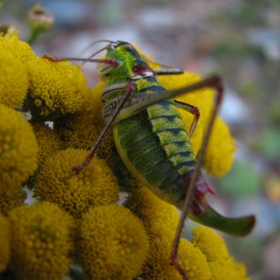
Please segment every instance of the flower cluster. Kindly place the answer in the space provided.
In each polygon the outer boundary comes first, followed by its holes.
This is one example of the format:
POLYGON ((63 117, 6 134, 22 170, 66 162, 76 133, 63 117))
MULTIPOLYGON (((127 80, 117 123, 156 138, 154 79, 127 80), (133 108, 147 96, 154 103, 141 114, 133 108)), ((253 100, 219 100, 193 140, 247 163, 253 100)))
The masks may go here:
MULTIPOLYGON (((177 209, 161 200, 144 187, 134 191, 125 202, 124 206, 131 210, 133 214, 141 219, 148 234, 150 243, 150 249, 145 263, 142 269, 143 279, 182 279, 177 270, 170 266, 170 257, 173 240, 179 219, 179 215, 177 209)), ((193 230, 193 241, 192 243, 183 238, 180 239, 178 254, 178 260, 190 279, 199 279, 203 280, 207 279, 216 280, 228 279, 249 280, 246 277, 246 269, 243 264, 235 262, 228 252, 225 244, 222 238, 217 234, 211 230, 205 227, 198 227, 193 230)))
MULTIPOLYGON (((72 175, 73 168, 83 163, 90 149, 105 125, 101 115, 102 104, 100 100, 100 95, 105 85, 102 81, 93 89, 89 88, 79 66, 72 66, 70 62, 54 62, 42 57, 37 57, 30 46, 19 39, 17 32, 0 36, 1 81, 0 86, 0 273, 0 279, 61 279, 74 269, 70 264, 78 264, 83 270, 84 279, 132 279, 138 277, 142 279, 182 279, 178 272, 170 263, 170 253, 179 218, 178 212, 174 207, 159 199, 131 178, 116 153, 112 133, 108 133, 92 161, 76 175, 72 175), (119 170, 139 187, 130 194, 124 205, 117 205, 119 198, 119 182, 127 181, 118 175, 119 170), (33 203, 25 204, 26 195, 23 186, 27 186, 33 195, 33 203), (29 112, 30 120, 25 117, 24 111, 29 112)), ((215 233, 206 228, 201 227, 193 231, 193 243, 181 238, 178 254, 179 261, 190 279, 246 279, 246 269, 243 264, 237 264, 227 251, 224 241, 215 233)), ((218 118, 215 123, 203 166, 210 172, 218 177, 224 174, 230 169, 235 148, 229 130, 222 120, 218 118)), ((198 106, 202 114, 192 139, 193 148, 198 152, 213 104, 214 91, 203 88, 198 99, 193 93, 179 99, 198 106)), ((201 79, 195 75, 186 73, 172 78, 161 78, 163 85, 168 89, 193 83, 201 79)), ((182 117, 187 127, 193 116, 183 111, 182 117)))

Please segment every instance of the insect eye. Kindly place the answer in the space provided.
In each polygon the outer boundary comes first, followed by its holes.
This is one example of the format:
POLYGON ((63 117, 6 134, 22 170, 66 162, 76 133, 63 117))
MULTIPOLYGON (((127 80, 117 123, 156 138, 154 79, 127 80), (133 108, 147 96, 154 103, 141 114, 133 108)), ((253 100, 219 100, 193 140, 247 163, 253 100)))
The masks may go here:
POLYGON ((114 49, 114 45, 113 47, 112 43, 108 44, 106 47, 106 51, 110 51, 110 50, 114 49))

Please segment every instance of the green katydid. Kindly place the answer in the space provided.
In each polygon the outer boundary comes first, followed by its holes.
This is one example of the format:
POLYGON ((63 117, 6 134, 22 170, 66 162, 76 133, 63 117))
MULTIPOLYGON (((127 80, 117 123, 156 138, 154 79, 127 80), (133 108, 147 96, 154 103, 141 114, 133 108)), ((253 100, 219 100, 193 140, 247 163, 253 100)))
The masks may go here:
POLYGON ((250 233, 255 223, 255 216, 248 216, 237 218, 227 218, 222 216, 209 206, 205 198, 206 193, 213 191, 202 175, 200 169, 214 122, 220 106, 223 94, 223 88, 220 78, 216 76, 208 78, 190 86, 167 92, 158 80, 157 76, 164 74, 177 74, 182 73, 177 69, 170 69, 153 70, 131 44, 123 41, 106 41, 110 43, 103 50, 107 49, 105 59, 58 58, 46 56, 53 61, 72 60, 87 61, 100 63, 99 72, 102 79, 107 82, 106 86, 102 94, 102 99, 106 102, 102 113, 107 124, 83 164, 72 169, 75 175, 89 163, 108 130, 112 127, 117 150, 124 163, 133 176, 159 197, 167 202, 176 206, 182 213, 171 254, 171 261, 174 266, 186 280, 187 276, 177 260, 177 254, 180 237, 186 217, 205 225, 236 236, 243 236, 250 233), (189 141, 199 119, 199 109, 194 106, 173 100, 172 98, 204 87, 211 87, 217 90, 215 103, 198 157, 196 158, 189 141), (187 132, 179 114, 178 107, 186 110, 194 115, 190 131, 187 132))

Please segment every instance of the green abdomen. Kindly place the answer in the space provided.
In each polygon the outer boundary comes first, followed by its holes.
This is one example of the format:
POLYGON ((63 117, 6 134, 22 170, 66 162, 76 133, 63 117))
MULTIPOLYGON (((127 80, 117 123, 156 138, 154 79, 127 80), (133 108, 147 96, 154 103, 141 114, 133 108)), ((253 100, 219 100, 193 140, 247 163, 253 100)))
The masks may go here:
POLYGON ((183 178, 194 170, 196 160, 187 135, 186 130, 182 121, 178 110, 173 100, 165 100, 149 107, 134 115, 117 123, 113 128, 116 147, 120 155, 126 166, 135 177, 157 195, 169 203, 174 204, 185 196, 186 190, 183 178))

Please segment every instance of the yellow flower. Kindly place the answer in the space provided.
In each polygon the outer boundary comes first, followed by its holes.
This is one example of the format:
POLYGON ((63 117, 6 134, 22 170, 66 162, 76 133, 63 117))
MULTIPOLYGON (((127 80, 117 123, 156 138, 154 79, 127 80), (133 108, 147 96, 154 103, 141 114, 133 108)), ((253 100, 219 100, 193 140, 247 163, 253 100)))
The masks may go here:
MULTIPOLYGON (((142 270, 143 274, 142 279, 182 279, 178 272, 170 265, 170 258, 173 241, 177 228, 179 217, 176 208, 163 201, 150 192, 147 188, 143 187, 132 192, 123 205, 130 209, 135 215, 141 219, 149 236, 150 244, 150 250, 148 254, 148 258, 142 270)), ((230 257, 226 245, 221 237, 210 229, 204 227, 200 227, 193 230, 193 243, 190 243, 181 237, 178 254, 178 260, 190 279, 204 279, 219 280, 223 279, 236 280, 249 280, 246 276, 246 267, 242 264, 236 264, 233 258, 230 257), (227 275, 230 271, 230 276, 227 275)))
POLYGON ((69 265, 73 262, 69 256, 73 249, 73 234, 75 227, 74 221, 72 217, 60 209, 57 205, 46 202, 33 204, 31 207, 23 206, 19 207, 10 212, 9 218, 11 223, 11 261, 9 266, 12 271, 18 280, 27 279, 25 280, 36 279, 44 280, 55 279, 60 279, 69 272, 69 265))
MULTIPOLYGON (((183 278, 176 269, 170 264, 171 260, 170 259, 171 251, 173 243, 173 235, 164 235, 164 231, 161 237, 150 240, 150 248, 146 262, 142 269, 143 275, 143 280, 152 280, 165 279, 180 280, 183 278)), ((206 258, 199 249, 194 247, 192 243, 189 242, 185 239, 181 238, 180 241, 178 253, 178 259, 180 264, 187 274, 189 280, 206 280, 210 279, 210 271, 207 262, 206 258)))
POLYGON ((224 241, 218 234, 211 230, 205 227, 198 227, 193 230, 193 243, 195 247, 199 248, 206 257, 208 262, 212 277, 211 279, 216 280, 224 279, 235 280, 250 280, 246 276, 246 267, 242 264, 236 263, 234 259, 229 255, 226 245, 224 241))
POLYGON ((34 119, 41 121, 49 120, 50 121, 61 118, 64 114, 71 114, 77 111, 84 110, 88 107, 91 101, 91 92, 87 85, 87 82, 84 75, 80 70, 79 66, 76 67, 72 66, 70 62, 52 62, 47 59, 36 57, 27 62, 30 83, 30 87, 27 99, 27 103, 34 119))
POLYGON ((226 245, 223 240, 222 237, 213 231, 205 227, 198 227, 193 230, 193 241, 194 245, 200 249, 206 256, 209 262, 214 261, 217 263, 223 264, 227 261, 229 256, 228 251, 226 245))
POLYGON ((141 267, 145 260, 148 250, 149 245, 146 233, 142 224, 129 210, 121 206, 112 204, 104 206, 98 206, 90 209, 88 213, 84 214, 79 227, 79 240, 78 244, 80 260, 86 277, 86 279, 131 279, 139 274, 141 267))
POLYGON ((24 190, 19 187, 12 190, 10 190, 6 192, 2 192, 0 196, 0 213, 5 214, 3 215, 8 215, 9 211, 23 204, 24 204, 25 199, 27 198, 27 194, 24 190))
POLYGON ((0 102, 10 107, 15 108, 20 107, 21 103, 23 103, 25 97, 27 92, 28 86, 28 78, 27 71, 23 64, 11 54, 7 51, 3 51, 0 46, 0 102))
MULTIPOLYGON (((233 159, 233 154, 236 149, 228 127, 226 125, 220 118, 217 118, 214 126, 211 135, 207 148, 207 150, 204 161, 204 166, 208 172, 218 177, 219 177, 227 173, 231 167, 233 159)), ((208 125, 209 119, 213 109, 215 92, 213 89, 207 88, 203 88, 192 93, 175 97, 176 100, 196 106, 200 109, 200 118, 191 139, 192 146, 196 154, 197 154, 201 146, 204 134, 208 125)), ((167 90, 173 90, 193 84, 201 80, 201 77, 196 74, 192 74, 184 71, 184 74, 178 75, 162 76, 158 77, 167 90)), ((179 109, 184 123, 188 132, 194 116, 186 111, 181 109, 179 109)))
POLYGON ((7 218, 5 217, 0 213, 0 249, 1 247, 0 254, 0 273, 4 271, 6 268, 9 262, 10 258, 10 245, 9 222, 7 218))
POLYGON ((54 202, 74 216, 79 218, 83 212, 87 212, 89 207, 93 206, 110 204, 118 201, 118 195, 119 189, 116 180, 111 171, 104 161, 95 156, 90 164, 77 175, 75 175, 69 178, 72 172, 72 168, 83 163, 87 156, 88 152, 84 150, 77 150, 68 148, 68 149, 54 153, 45 159, 44 165, 40 167, 38 174, 36 177, 34 195, 42 200, 54 202))
POLYGON ((27 43, 22 41, 18 38, 18 31, 15 31, 12 35, 10 31, 8 33, 4 35, 0 35, 0 50, 6 51, 9 52, 22 63, 26 63, 27 62, 34 57, 35 57, 35 53, 27 43))
POLYGON ((32 128, 19 112, 0 104, 0 175, 1 173, 0 182, 0 193, 8 190, 12 190, 20 186, 23 182, 27 180, 29 176, 33 174, 37 167, 37 160, 38 146, 32 128))
POLYGON ((151 192, 145 187, 141 187, 131 193, 124 204, 124 206, 131 210, 134 214, 136 216, 141 219, 150 237, 156 238, 162 236, 164 230, 164 234, 174 235, 176 231, 179 220, 179 215, 178 211, 175 206, 171 205, 160 199, 151 192))
MULTIPOLYGON (((179 215, 177 209, 173 206, 163 201, 150 192, 147 188, 143 187, 136 190, 129 196, 124 205, 132 211, 135 215, 141 219, 149 236, 150 244, 150 249, 148 254, 148 258, 143 269, 143 279, 176 279, 180 280, 183 278, 174 267, 170 265, 170 258, 173 241, 179 220, 179 215)), ((201 279, 205 280, 209 279, 210 275, 209 269, 207 263, 206 258, 201 252, 185 239, 181 238, 179 247, 178 258, 183 268, 187 273, 189 279, 201 279)))

